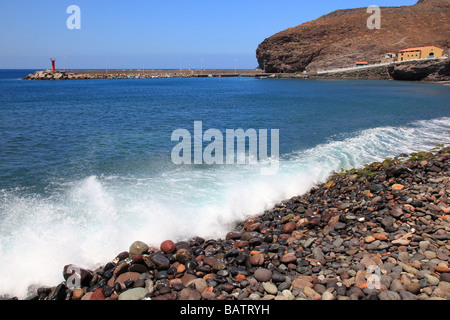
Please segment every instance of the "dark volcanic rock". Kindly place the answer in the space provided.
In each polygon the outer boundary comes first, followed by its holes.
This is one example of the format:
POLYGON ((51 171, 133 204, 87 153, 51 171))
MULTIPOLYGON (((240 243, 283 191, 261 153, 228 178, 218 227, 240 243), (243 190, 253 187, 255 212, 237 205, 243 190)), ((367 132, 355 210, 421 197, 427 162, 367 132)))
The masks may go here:
POLYGON ((170 262, 168 258, 161 253, 158 252, 158 253, 153 254, 150 258, 152 262, 156 265, 156 267, 160 270, 168 269, 170 265, 170 262))
POLYGON ((91 280, 92 280, 93 275, 92 271, 79 267, 75 265, 66 265, 63 269, 63 276, 66 281, 68 281, 68 282, 69 287, 71 284, 76 285, 78 281, 79 283, 80 284, 84 286, 88 286, 89 285, 91 280))
POLYGON ((389 73, 394 80, 400 80, 417 81, 421 80, 438 81, 450 81, 450 59, 429 59, 425 60, 416 61, 412 63, 392 65, 388 67, 389 73))

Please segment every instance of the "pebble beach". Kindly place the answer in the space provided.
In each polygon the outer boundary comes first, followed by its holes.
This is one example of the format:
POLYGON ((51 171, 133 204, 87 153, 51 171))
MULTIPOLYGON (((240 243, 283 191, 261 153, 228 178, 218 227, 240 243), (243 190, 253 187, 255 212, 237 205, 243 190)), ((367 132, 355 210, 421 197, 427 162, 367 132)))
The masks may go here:
POLYGON ((450 158, 450 149, 441 147, 431 152, 420 152, 373 163, 362 168, 332 174, 326 183, 316 186, 306 194, 282 201, 269 210, 239 223, 222 239, 206 239, 199 237, 178 241, 168 239, 155 248, 142 239, 131 243, 128 251, 121 252, 100 267, 90 270, 69 263, 61 269, 61 283, 56 286, 42 286, 31 290, 26 300, 273 300, 450 300, 450 294, 450 158))

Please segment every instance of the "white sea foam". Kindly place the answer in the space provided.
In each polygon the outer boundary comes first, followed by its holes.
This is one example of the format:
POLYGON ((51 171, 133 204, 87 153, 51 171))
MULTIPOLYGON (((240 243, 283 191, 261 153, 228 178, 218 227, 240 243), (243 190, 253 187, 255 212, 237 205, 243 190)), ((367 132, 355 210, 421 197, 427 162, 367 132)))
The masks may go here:
POLYGON ((383 127, 361 131, 346 139, 333 141, 289 155, 280 161, 277 176, 264 176, 259 174, 262 164, 256 165, 209 167, 181 169, 155 176, 143 177, 87 177, 83 180, 65 184, 65 191, 47 198, 37 195, 26 195, 13 191, 0 191, 0 240, 2 260, 0 264, 0 294, 15 295, 24 299, 29 285, 55 285, 62 281, 62 270, 64 265, 72 263, 88 268, 93 268, 114 258, 119 252, 127 250, 133 241, 141 240, 157 247, 162 240, 170 239, 177 241, 198 235, 207 238, 224 237, 233 222, 261 213, 279 201, 306 192, 316 183, 325 181, 331 172, 351 168, 399 154, 431 149, 437 145, 450 142, 450 118, 442 118, 434 120, 418 121, 406 127, 383 127))

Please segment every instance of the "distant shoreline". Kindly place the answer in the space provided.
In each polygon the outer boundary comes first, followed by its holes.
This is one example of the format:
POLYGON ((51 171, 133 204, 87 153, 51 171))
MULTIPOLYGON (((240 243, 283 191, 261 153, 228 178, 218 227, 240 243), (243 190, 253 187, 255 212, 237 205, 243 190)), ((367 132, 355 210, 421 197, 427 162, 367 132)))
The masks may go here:
POLYGON ((229 69, 190 69, 156 70, 116 69, 110 70, 106 69, 102 70, 75 70, 37 71, 33 74, 26 75, 22 80, 65 80, 88 79, 117 79, 140 78, 175 78, 184 77, 189 78, 212 77, 243 77, 266 78, 303 79, 353 79, 376 80, 394 80, 417 81, 441 83, 447 84, 449 80, 450 60, 446 59, 430 60, 415 60, 398 65, 394 64, 384 65, 376 65, 368 67, 340 71, 320 72, 272 73, 267 73, 260 69, 247 70, 229 69))

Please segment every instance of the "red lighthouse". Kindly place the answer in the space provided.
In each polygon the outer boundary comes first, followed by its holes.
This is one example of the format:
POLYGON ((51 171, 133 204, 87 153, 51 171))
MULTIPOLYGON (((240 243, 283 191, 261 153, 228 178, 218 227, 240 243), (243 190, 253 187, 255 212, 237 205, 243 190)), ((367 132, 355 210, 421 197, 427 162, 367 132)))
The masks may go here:
POLYGON ((55 71, 55 59, 51 58, 50 59, 52 63, 52 71, 55 71))

